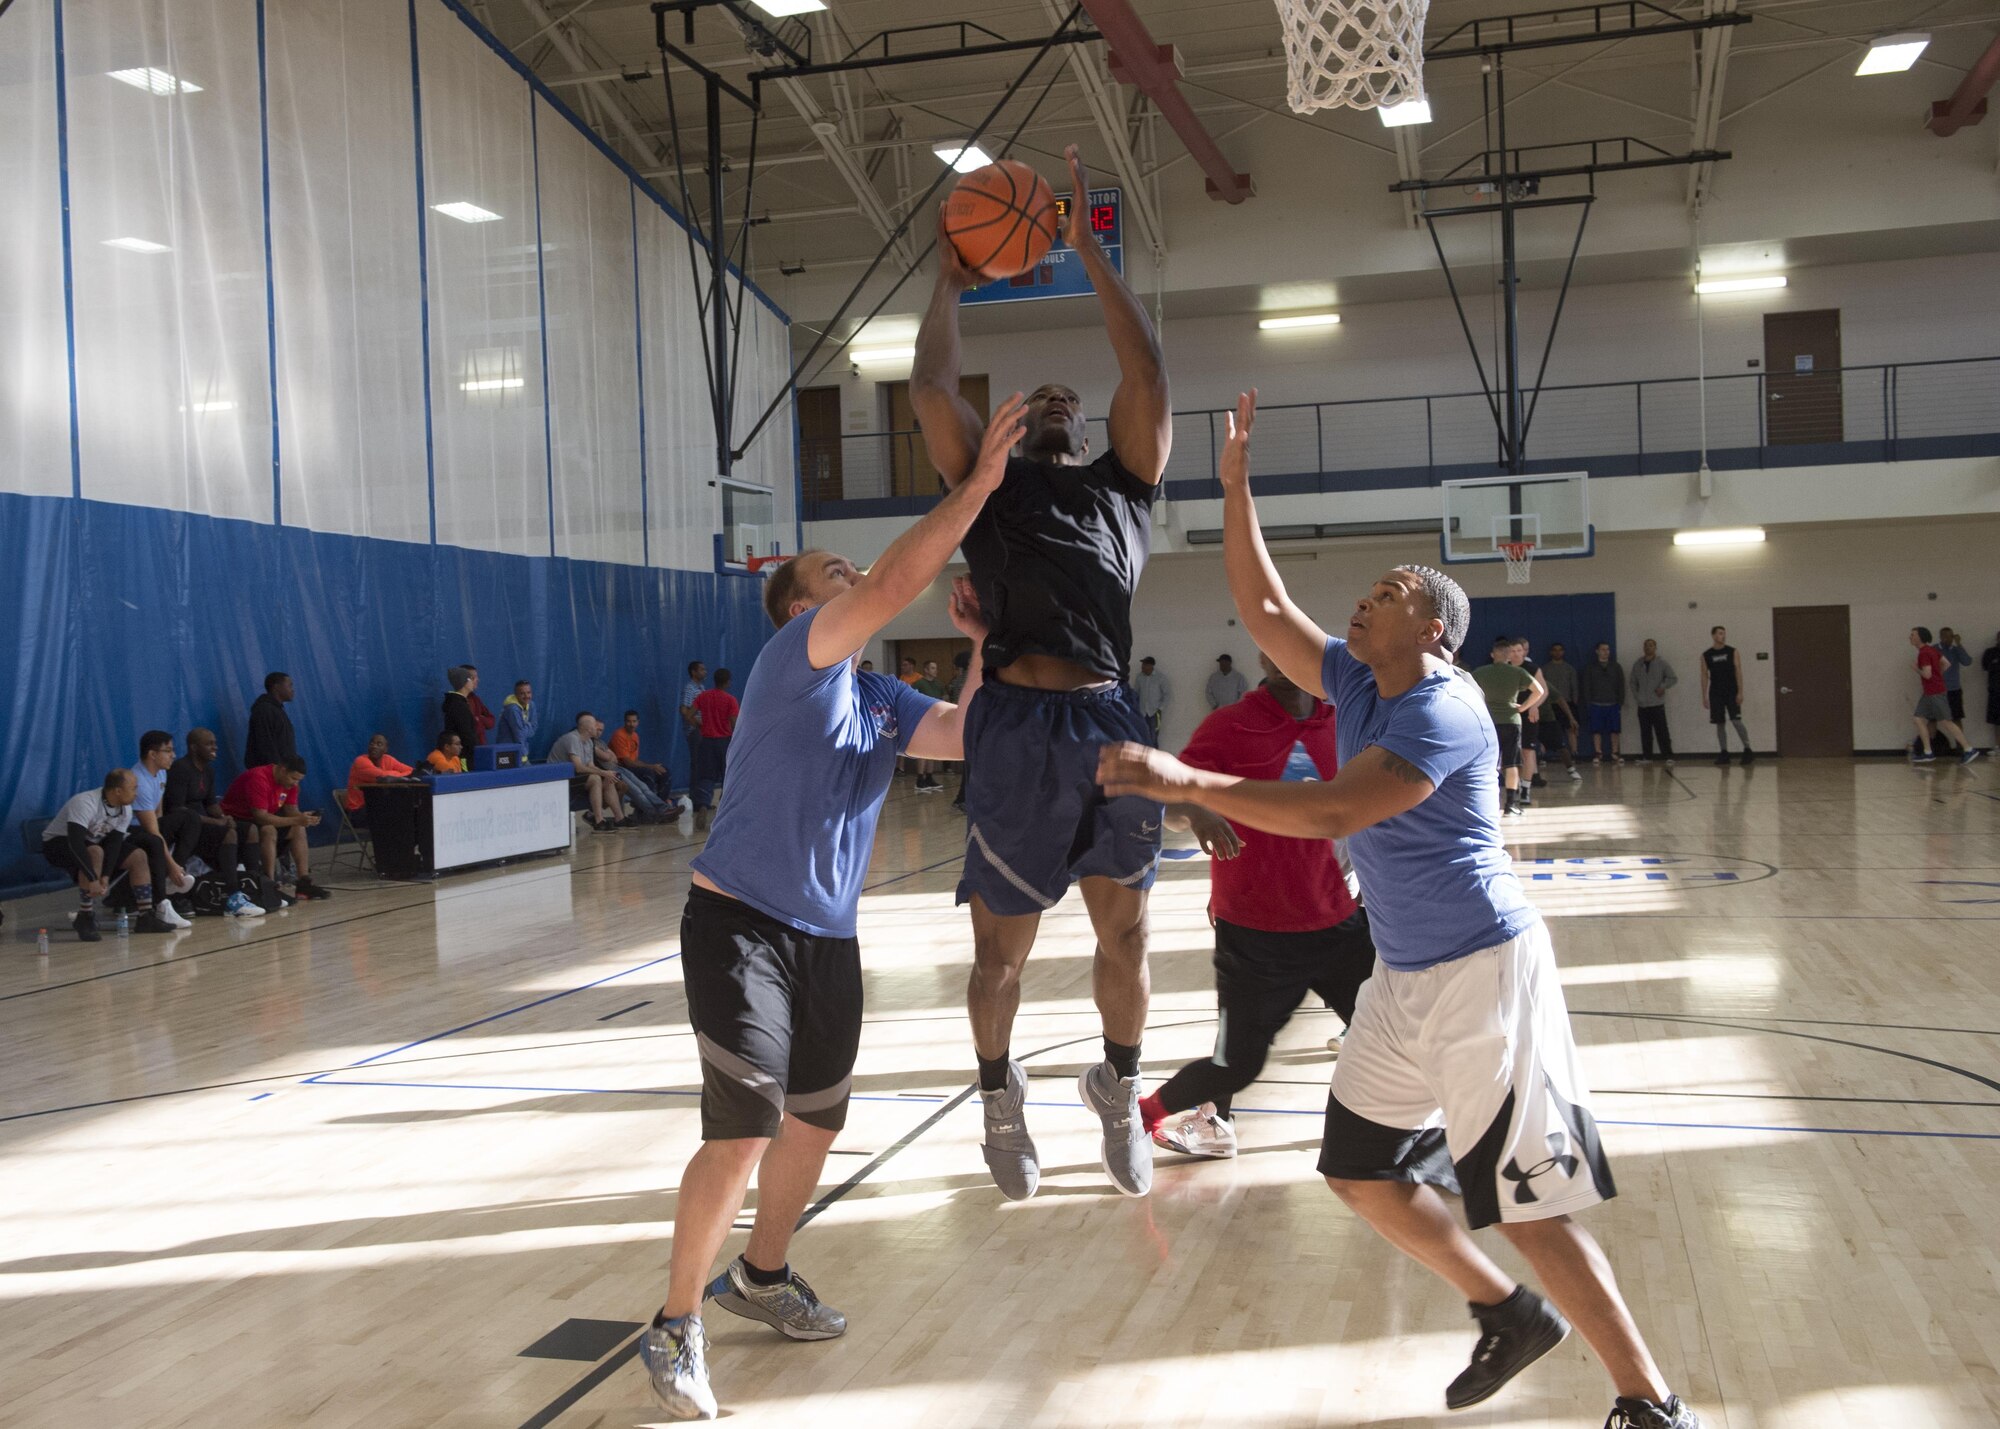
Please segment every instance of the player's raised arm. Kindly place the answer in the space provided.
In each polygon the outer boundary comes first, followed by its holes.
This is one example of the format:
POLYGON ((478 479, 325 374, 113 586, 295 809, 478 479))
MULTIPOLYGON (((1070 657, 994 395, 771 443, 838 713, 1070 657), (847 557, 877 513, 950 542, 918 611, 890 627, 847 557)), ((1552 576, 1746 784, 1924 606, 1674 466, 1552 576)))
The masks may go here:
POLYGON ((1240 395, 1236 411, 1228 419, 1227 439, 1219 459, 1219 477, 1224 490, 1225 567, 1232 596, 1242 622, 1258 648, 1268 654, 1292 682, 1312 694, 1324 696, 1322 673, 1327 634, 1290 600, 1264 542, 1249 488, 1249 439, 1256 413, 1256 390, 1240 395))
POLYGON ((914 759, 962 760, 964 756, 964 716, 982 683, 984 662, 980 654, 989 630, 970 578, 958 576, 949 595, 949 608, 953 626, 972 642, 974 654, 956 702, 935 704, 925 715, 911 739, 907 753, 914 759))
POLYGON ((957 486, 971 471, 980 452, 983 424, 978 414, 961 393, 960 295, 982 280, 964 264, 945 226, 941 207, 937 235, 938 276, 928 308, 919 329, 908 392, 931 461, 948 489, 957 486))
POLYGON ((1144 482, 1156 485, 1163 473, 1172 445, 1171 399, 1163 351, 1146 311, 1107 257, 1091 226, 1088 178, 1076 145, 1065 150, 1074 184, 1063 238, 1077 254, 1098 295, 1121 376, 1107 415, 1110 444, 1124 467, 1144 482))
POLYGON ((818 610, 808 641, 808 656, 815 669, 827 669, 849 658, 930 586, 948 563, 985 501, 1003 479, 1009 450, 1023 433, 1021 393, 1016 392, 1001 404, 987 428, 969 474, 928 513, 900 536, 857 582, 818 610))
POLYGON ((1105 747, 1100 754, 1098 777, 1108 796, 1137 795, 1172 804, 1193 804, 1250 828, 1293 838, 1344 838, 1418 806, 1435 791, 1432 781, 1417 765, 1375 744, 1342 765, 1333 780, 1294 782, 1254 780, 1192 768, 1162 751, 1131 743, 1105 747))

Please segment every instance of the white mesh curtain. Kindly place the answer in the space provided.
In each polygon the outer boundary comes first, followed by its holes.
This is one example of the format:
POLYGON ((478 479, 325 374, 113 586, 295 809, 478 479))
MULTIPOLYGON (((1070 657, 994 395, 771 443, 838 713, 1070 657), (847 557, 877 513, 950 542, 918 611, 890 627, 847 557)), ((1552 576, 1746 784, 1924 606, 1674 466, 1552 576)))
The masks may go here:
POLYGON ((272 237, 284 520, 316 530, 412 542, 429 540, 413 106, 407 0, 313 0, 269 5, 267 16, 272 237))
POLYGON ((684 230, 653 202, 641 194, 637 213, 649 484, 650 553, 652 565, 689 570, 713 569, 713 541, 720 515, 719 495, 711 485, 716 465, 712 416, 703 361, 703 343, 684 230))
POLYGON ((67 339, 64 326, 53 7, 45 3, 19 3, 0 23, 0 139, 0 249, 6 256, 0 263, 0 492, 68 496, 71 489, 67 339))
POLYGON ((531 121, 532 90, 441 2, 417 5, 429 267, 432 414, 438 540, 443 543, 525 555, 550 554, 549 482, 531 121))
POLYGON ((88 498, 266 521, 273 515, 267 293, 264 245, 256 5, 250 0, 64 0, 76 345, 82 488, 88 498))
POLYGON ((643 558, 636 301, 631 182, 557 112, 538 99, 537 154, 554 462, 556 553, 575 558, 639 564, 643 558))
MULTIPOLYGON (((736 401, 735 429, 739 445, 776 396, 784 393, 782 402, 734 469, 738 479, 774 488, 775 537, 788 552, 796 545, 793 405, 787 386, 791 359, 789 333, 784 323, 752 293, 745 293, 742 308, 743 335, 736 401)), ((732 294, 739 285, 731 283, 732 294)))

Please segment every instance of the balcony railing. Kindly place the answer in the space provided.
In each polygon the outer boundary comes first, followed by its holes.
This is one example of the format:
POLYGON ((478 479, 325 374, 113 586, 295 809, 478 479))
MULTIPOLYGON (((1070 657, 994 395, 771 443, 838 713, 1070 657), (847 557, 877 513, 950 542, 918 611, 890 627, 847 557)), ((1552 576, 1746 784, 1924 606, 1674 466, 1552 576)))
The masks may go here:
MULTIPOLYGON (((2000 454, 2000 356, 1860 366, 1800 373, 1755 373, 1545 387, 1534 404, 1526 440, 1530 470, 1584 469, 1600 477, 1692 470, 1701 459, 1705 384, 1708 463, 1719 470, 2000 454)), ((1502 474, 1495 423, 1486 397, 1477 391, 1417 396, 1265 405, 1258 413, 1255 448, 1259 490, 1273 494, 1433 486, 1442 480, 1502 474)), ((938 491, 920 432, 899 430, 800 442, 801 474, 807 520, 925 509, 938 491)), ((1173 449, 1164 478, 1170 500, 1217 499, 1216 462, 1226 434, 1225 408, 1175 412, 1173 449)), ((1108 440, 1101 418, 1089 423, 1092 451, 1103 451, 1108 440)))

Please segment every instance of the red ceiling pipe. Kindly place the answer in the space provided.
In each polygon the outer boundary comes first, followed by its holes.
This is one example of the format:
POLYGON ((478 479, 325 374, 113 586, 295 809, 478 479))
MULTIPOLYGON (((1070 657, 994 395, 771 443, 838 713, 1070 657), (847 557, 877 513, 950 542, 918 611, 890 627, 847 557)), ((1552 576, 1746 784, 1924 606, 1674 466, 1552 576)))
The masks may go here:
POLYGON ((1083 7, 1109 44, 1111 73, 1118 81, 1136 86, 1151 99, 1206 175, 1208 196, 1235 205, 1255 195, 1249 174, 1236 172, 1178 89, 1179 67, 1171 46, 1157 45, 1127 0, 1082 0, 1083 7))
POLYGON ((1926 127, 1938 137, 1948 137, 1967 124, 1977 123, 1987 112, 1986 95, 2000 79, 2000 37, 1996 37, 1963 79, 1951 99, 1934 103, 1926 127))

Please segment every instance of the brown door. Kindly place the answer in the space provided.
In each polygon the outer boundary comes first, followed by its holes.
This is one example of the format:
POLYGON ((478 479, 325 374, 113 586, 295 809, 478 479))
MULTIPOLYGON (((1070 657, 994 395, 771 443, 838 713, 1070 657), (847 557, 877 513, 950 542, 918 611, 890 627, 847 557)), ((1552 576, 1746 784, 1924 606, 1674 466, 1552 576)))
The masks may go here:
MULTIPOLYGON (((910 401, 908 381, 887 383, 890 444, 891 496, 936 495, 943 490, 942 482, 926 451, 910 401)), ((961 376, 960 393, 984 421, 989 413, 988 377, 984 374, 961 376)))
POLYGON ((841 500, 843 496, 841 461, 841 392, 836 386, 802 390, 798 395, 799 453, 803 498, 808 502, 841 500))
POLYGON ((1848 757, 1854 752, 1849 606, 1843 605, 1778 608, 1773 611, 1778 753, 1788 757, 1848 757))
POLYGON ((1826 443, 1844 441, 1839 309, 1767 314, 1764 319, 1766 432, 1769 445, 1826 443))

